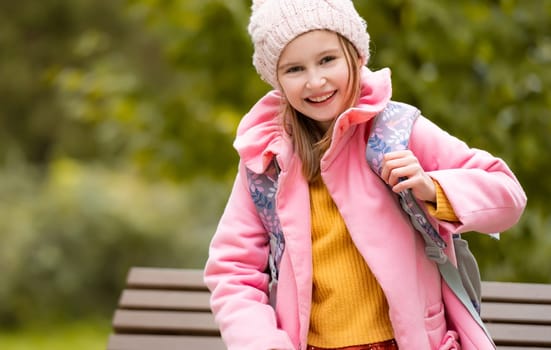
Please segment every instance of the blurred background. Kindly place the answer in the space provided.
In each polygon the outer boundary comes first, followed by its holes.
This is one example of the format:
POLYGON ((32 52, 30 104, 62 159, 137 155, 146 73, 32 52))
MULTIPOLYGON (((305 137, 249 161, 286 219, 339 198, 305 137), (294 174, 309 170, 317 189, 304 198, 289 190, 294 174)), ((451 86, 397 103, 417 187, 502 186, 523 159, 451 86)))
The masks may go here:
MULTIPOLYGON (((103 349, 110 329, 110 319, 130 266, 203 267, 210 239, 225 204, 238 161, 231 144, 240 117, 270 88, 257 77, 251 62, 252 48, 246 31, 251 0, 0 0, 0 277, 0 348, 4 350, 27 349, 103 349)), ((543 0, 520 1, 510 0, 444 1, 434 0, 356 0, 355 5, 367 22, 372 41, 370 69, 392 68, 394 99, 417 105, 428 118, 474 147, 485 149, 505 159, 523 184, 530 201, 521 222, 497 241, 475 234, 466 235, 477 257, 485 280, 551 282, 551 183, 549 179, 551 139, 551 2, 543 0)))

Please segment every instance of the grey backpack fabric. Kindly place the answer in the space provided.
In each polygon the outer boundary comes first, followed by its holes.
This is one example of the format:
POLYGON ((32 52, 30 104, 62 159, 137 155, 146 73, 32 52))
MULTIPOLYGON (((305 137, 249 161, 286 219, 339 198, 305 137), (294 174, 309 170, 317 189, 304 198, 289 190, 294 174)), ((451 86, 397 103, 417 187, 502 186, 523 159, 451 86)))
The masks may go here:
POLYGON ((453 235, 454 248, 457 261, 457 268, 461 277, 462 284, 466 291, 477 312, 480 313, 481 309, 481 277, 476 259, 472 253, 468 246, 468 242, 459 235, 453 235))

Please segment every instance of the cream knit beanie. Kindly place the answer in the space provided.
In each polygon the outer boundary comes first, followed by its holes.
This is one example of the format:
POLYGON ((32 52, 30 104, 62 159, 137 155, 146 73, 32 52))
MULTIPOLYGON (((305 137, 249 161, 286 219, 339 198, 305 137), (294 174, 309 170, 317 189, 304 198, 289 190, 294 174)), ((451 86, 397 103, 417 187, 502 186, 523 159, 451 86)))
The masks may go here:
POLYGON ((320 29, 330 30, 340 34, 349 40, 355 47, 366 65, 369 58, 369 36, 366 23, 358 14, 351 0, 253 0, 252 13, 248 29, 254 45, 253 63, 261 78, 275 88, 279 87, 277 80, 277 64, 282 51, 287 44, 298 36, 309 31, 320 29))

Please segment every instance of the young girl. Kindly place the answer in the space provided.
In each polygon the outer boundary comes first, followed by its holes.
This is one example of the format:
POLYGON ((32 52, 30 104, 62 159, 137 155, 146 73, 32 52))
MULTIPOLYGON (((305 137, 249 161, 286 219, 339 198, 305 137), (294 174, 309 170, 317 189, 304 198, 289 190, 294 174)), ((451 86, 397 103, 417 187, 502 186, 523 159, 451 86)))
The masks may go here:
POLYGON ((508 229, 518 221, 526 202, 525 194, 513 174, 503 161, 483 151, 470 148, 423 117, 419 117, 413 127, 408 150, 387 153, 383 161, 381 178, 370 169, 365 159, 366 140, 373 118, 391 102, 391 82, 389 69, 372 72, 365 67, 369 57, 369 38, 365 23, 349 0, 267 0, 253 2, 249 30, 254 46, 253 62, 259 75, 275 89, 262 98, 242 120, 234 144, 240 156, 239 170, 227 206, 211 243, 204 279, 212 293, 211 306, 227 348, 236 350, 395 349, 417 350, 432 349, 492 349, 493 345, 441 278, 436 264, 427 258, 422 240, 400 207, 395 193, 410 189, 448 245, 446 253, 454 260, 452 235, 466 231, 497 232, 508 229), (275 217, 271 218, 282 237, 280 242, 281 256, 277 261, 278 287, 274 305, 270 305, 268 262, 270 254, 269 235, 251 197, 255 176, 269 170, 275 159, 278 178, 275 199, 275 217))

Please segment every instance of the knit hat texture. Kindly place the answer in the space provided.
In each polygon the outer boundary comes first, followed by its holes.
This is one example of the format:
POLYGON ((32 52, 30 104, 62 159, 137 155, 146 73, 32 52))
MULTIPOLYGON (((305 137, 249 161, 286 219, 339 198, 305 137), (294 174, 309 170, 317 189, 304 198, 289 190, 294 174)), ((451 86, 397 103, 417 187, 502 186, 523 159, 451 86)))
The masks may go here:
POLYGON ((295 38, 300 35, 313 30, 330 30, 340 34, 349 40, 355 47, 366 65, 369 58, 369 37, 365 20, 359 16, 351 0, 253 0, 252 9, 248 30, 254 46, 253 63, 260 77, 274 88, 278 88, 277 73, 277 65, 281 54, 286 45, 295 38))

